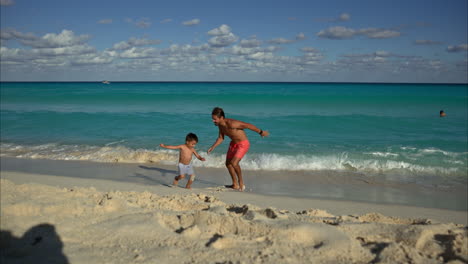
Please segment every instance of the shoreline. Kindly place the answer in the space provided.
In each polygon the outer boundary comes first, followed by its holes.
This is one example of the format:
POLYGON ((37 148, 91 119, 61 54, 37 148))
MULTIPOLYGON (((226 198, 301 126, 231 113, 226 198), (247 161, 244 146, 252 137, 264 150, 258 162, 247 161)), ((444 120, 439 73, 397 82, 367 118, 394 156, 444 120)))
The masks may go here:
MULTIPOLYGON (((467 191, 466 187, 450 187, 428 184, 424 186, 414 183, 398 182, 351 172, 323 171, 279 171, 243 170, 247 193, 271 196, 338 201, 347 201, 381 205, 398 205, 464 211, 468 211, 467 191)), ((1 171, 8 171, 34 174, 51 175, 80 178, 109 180, 123 182, 166 186, 171 184, 176 174, 176 166, 153 163, 138 164, 134 163, 104 163, 85 161, 75 161, 31 159, 0 157, 1 171)), ((195 167, 196 179, 192 186, 198 189, 213 188, 230 184, 231 179, 226 169, 222 168, 211 168, 195 167)), ((179 183, 180 187, 186 185, 184 180, 179 183)))
POLYGON ((284 178, 284 172, 246 171, 244 175, 245 180, 248 184, 245 192, 240 192, 224 188, 224 184, 228 184, 230 180, 228 172, 222 169, 204 168, 196 168, 197 177, 192 186, 193 190, 186 190, 183 179, 176 188, 169 188, 176 173, 175 166, 155 164, 98 163, 85 161, 64 161, 9 158, 2 157, 0 161, 1 169, 1 178, 10 180, 16 184, 35 183, 70 188, 75 186, 86 187, 94 187, 101 191, 112 191, 116 189, 126 191, 143 191, 154 190, 162 195, 214 192, 227 203, 232 202, 256 204, 258 206, 294 210, 303 210, 309 208, 318 208, 329 211, 335 214, 362 214, 373 212, 400 217, 413 218, 428 218, 444 222, 454 222, 468 225, 468 219, 465 198, 458 201, 465 207, 454 209, 447 206, 430 206, 435 200, 444 205, 467 194, 457 190, 456 195, 452 192, 445 190, 436 190, 410 184, 397 184, 389 182, 375 182, 360 175, 315 174, 313 178, 298 173, 294 174, 294 181, 289 177, 284 178), (366 196, 374 199, 365 200, 366 196))

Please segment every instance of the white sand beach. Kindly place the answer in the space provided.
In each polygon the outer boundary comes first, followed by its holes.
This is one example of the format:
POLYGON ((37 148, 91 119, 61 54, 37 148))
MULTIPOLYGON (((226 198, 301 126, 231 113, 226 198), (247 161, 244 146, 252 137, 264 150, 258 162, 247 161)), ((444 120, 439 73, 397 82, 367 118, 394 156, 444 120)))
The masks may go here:
MULTIPOLYGON (((178 187, 169 188, 173 167, 146 164, 144 168, 153 168, 151 176, 153 184, 137 182, 145 177, 134 172, 135 181, 131 182, 118 177, 116 170, 129 172, 138 165, 122 165, 85 168, 82 163, 60 163, 65 165, 49 175, 29 172, 35 168, 27 168, 28 161, 2 159, 1 186, 1 219, 0 259, 2 263, 363 263, 466 263, 468 259, 467 211, 385 203, 368 203, 353 201, 259 194, 254 190, 243 193, 218 186, 195 185, 193 191, 178 187), (23 171, 14 169, 12 163, 23 165, 23 171), (93 175, 108 175, 107 179, 93 175)), ((229 183, 226 170, 198 170, 199 182, 209 176, 218 177, 220 182, 229 183)), ((367 189, 352 182, 346 183, 361 191, 367 189)))

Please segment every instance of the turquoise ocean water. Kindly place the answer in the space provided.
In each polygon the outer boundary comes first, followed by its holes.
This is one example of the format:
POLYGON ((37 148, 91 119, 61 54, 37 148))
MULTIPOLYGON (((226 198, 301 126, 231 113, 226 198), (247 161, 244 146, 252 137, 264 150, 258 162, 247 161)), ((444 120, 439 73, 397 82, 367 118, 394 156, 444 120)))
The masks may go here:
POLYGON ((252 147, 242 162, 243 168, 256 170, 333 171, 350 171, 409 182, 420 182, 436 179, 455 184, 467 184, 468 135, 468 85, 419 84, 265 83, 82 83, 5 83, 1 84, 1 156, 66 160, 86 160, 98 162, 154 162, 172 165, 177 158, 177 152, 159 148, 159 142, 171 145, 184 143, 185 135, 191 131, 199 136, 198 152, 208 158, 206 162, 194 161, 195 165, 201 167, 224 167, 225 153, 229 142, 229 138, 207 157, 206 151, 216 139, 218 130, 211 121, 211 109, 216 106, 224 108, 227 117, 249 122, 270 133, 270 138, 263 138, 251 131, 247 131, 252 147), (442 109, 448 114, 441 119, 438 112, 442 109))

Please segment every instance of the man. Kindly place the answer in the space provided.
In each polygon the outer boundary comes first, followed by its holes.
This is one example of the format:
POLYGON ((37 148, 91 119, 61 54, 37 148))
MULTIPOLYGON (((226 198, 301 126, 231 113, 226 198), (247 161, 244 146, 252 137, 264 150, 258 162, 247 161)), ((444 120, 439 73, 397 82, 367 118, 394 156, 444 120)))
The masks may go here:
POLYGON ((207 152, 208 154, 214 150, 219 145, 223 142, 225 135, 229 137, 231 141, 226 157, 226 166, 232 179, 232 185, 228 187, 242 191, 246 189, 243 181, 241 168, 239 163, 247 152, 250 146, 247 136, 244 129, 249 129, 257 133, 263 137, 270 135, 268 131, 264 131, 251 124, 229 118, 225 118, 223 108, 215 107, 212 112, 212 120, 215 126, 218 126, 219 130, 219 134, 217 139, 207 152))

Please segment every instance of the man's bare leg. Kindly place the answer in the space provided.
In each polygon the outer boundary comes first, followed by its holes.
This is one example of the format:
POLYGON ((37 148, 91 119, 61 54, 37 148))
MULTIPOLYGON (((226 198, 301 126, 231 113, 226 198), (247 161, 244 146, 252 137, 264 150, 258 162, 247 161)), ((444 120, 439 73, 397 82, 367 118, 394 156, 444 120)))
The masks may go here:
POLYGON ((235 169, 232 165, 231 161, 233 160, 231 159, 226 159, 226 163, 225 163, 231 177, 232 181, 232 188, 234 189, 238 189, 237 178, 235 169))
POLYGON ((236 157, 235 157, 231 159, 231 166, 233 167, 235 172, 237 176, 238 182, 238 188, 235 188, 242 191, 244 187, 244 184, 242 175, 242 171, 240 166, 239 163, 241 160, 240 158, 236 157))
POLYGON ((184 175, 181 175, 177 176, 174 178, 173 185, 177 186, 178 185, 178 181, 185 178, 185 176, 184 175))

